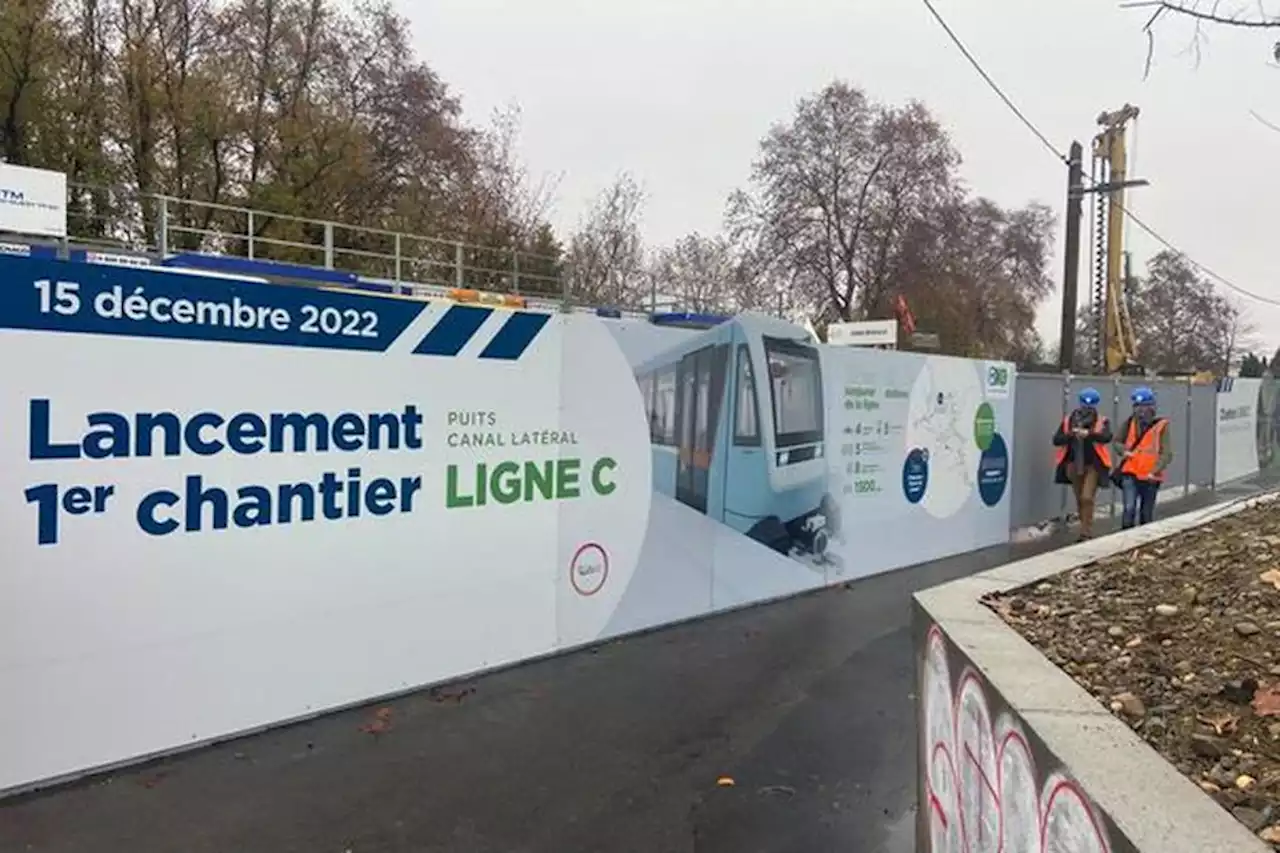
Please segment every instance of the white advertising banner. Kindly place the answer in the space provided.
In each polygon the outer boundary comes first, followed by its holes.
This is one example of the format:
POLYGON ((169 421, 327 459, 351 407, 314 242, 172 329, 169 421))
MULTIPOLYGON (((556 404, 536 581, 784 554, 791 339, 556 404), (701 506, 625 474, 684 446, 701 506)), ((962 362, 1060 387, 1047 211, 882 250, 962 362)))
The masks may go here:
POLYGON ((1258 441, 1258 408, 1263 379, 1227 377, 1220 380, 1217 392, 1215 482, 1224 483, 1254 474, 1259 471, 1258 441))
POLYGON ((0 542, 0 794, 662 624, 787 595, 1007 539, 1014 375, 1010 365, 815 345, 805 330, 782 320, 746 313, 705 331, 672 330, 635 322, 292 287, 106 264, 0 257, 0 361, 18 365, 0 389, 0 542))
POLYGON ((0 163, 0 233, 7 232, 18 234, 61 238, 67 236, 67 189, 66 176, 58 172, 0 163))
POLYGON ((835 346, 896 346, 898 326, 897 320, 875 320, 829 324, 827 331, 828 344, 835 346))

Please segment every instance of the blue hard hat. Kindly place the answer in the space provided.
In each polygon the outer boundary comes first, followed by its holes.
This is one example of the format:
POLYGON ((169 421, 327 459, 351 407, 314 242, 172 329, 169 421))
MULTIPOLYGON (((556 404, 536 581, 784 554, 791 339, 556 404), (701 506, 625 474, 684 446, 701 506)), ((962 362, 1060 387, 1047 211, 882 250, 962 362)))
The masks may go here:
POLYGON ((1078 398, 1081 405, 1089 407, 1095 407, 1101 402, 1101 396, 1097 389, 1090 387, 1082 389, 1079 393, 1078 398))
POLYGON ((1131 402, 1135 405, 1153 405, 1156 401, 1155 393, 1149 387, 1141 386, 1131 392, 1131 402))

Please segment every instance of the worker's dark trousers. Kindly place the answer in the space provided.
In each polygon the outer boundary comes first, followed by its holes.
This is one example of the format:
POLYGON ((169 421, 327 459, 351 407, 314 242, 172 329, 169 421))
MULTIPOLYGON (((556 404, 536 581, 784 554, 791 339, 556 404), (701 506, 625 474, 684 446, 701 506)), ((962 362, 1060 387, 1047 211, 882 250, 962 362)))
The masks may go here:
POLYGON ((1151 480, 1140 480, 1132 475, 1125 474, 1122 480, 1123 507, 1122 516, 1122 527, 1126 529, 1134 527, 1136 523, 1142 525, 1150 523, 1153 519, 1160 482, 1151 480))

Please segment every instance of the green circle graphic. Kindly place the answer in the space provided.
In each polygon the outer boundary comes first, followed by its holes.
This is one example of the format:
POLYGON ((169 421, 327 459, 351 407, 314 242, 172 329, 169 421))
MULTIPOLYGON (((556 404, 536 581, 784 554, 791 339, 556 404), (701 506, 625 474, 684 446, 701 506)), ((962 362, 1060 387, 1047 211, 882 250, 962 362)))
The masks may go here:
POLYGON ((974 419, 974 439, 979 450, 985 451, 991 446, 996 429, 995 416, 992 406, 984 401, 977 409, 974 419))

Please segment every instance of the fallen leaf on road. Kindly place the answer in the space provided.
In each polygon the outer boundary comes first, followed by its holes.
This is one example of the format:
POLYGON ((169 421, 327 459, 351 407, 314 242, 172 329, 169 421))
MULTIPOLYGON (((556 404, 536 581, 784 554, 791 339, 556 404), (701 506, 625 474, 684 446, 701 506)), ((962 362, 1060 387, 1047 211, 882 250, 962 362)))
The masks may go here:
POLYGON ((1271 584, 1275 589, 1280 590, 1280 569, 1272 569, 1260 574, 1259 578, 1262 582, 1271 584))
POLYGON ((1275 716, 1280 715, 1280 684, 1271 684, 1258 687, 1251 703, 1255 713, 1259 716, 1275 716))
POLYGON ((1221 736, 1234 732, 1239 721, 1239 717, 1231 714, 1224 713, 1210 716, 1206 715, 1197 715, 1196 719, 1203 724, 1210 726, 1214 731, 1216 735, 1221 736))
POLYGON ((732 787, 736 784, 734 779, 732 777, 722 776, 717 779, 717 786, 722 787, 732 787))
POLYGON ((360 731, 374 735, 378 735, 390 730, 391 724, 392 709, 389 707, 383 707, 378 709, 375 713, 373 721, 361 727, 360 731))

